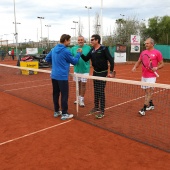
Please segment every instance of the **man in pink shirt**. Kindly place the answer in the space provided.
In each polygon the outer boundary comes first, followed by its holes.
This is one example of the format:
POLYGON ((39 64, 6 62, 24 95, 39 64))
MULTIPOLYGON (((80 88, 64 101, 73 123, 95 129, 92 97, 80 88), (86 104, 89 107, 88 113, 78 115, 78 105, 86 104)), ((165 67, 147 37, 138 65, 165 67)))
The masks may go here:
MULTIPOLYGON (((146 50, 145 50, 141 53, 139 58, 132 69, 132 72, 136 71, 136 70, 142 62, 142 58, 143 54, 147 54, 150 58, 152 61, 153 68, 154 69, 150 70, 142 65, 142 76, 141 81, 144 82, 151 83, 155 83, 156 81, 156 74, 153 72, 155 72, 159 69, 160 69, 164 66, 163 59, 161 52, 155 49, 154 48, 154 40, 152 38, 148 38, 147 40, 146 38, 145 44, 146 50)), ((154 105, 152 100, 152 96, 154 88, 153 88, 146 86, 141 86, 145 91, 145 99, 143 108, 139 111, 139 114, 143 116, 144 116, 146 111, 148 110, 152 110, 154 109, 154 105)))

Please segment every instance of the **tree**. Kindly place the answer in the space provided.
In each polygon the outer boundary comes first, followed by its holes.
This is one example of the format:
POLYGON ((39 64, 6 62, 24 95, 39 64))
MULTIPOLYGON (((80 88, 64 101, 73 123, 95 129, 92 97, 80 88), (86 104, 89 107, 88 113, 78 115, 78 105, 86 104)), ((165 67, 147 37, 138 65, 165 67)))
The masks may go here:
POLYGON ((148 21, 148 27, 145 31, 145 36, 146 38, 149 37, 153 38, 155 41, 156 42, 160 41, 159 40, 159 28, 158 30, 159 24, 159 17, 153 17, 155 18, 150 18, 148 21))
POLYGON ((129 45, 130 43, 130 39, 131 35, 140 35, 141 40, 142 44, 146 39, 150 37, 154 39, 156 44, 165 44, 170 45, 170 32, 169 34, 170 26, 170 16, 156 17, 158 16, 151 18, 148 21, 148 28, 143 20, 140 22, 136 17, 124 19, 121 18, 116 20, 116 24, 117 26, 115 30, 113 30, 113 33, 110 33, 110 36, 105 36, 103 39, 103 44, 109 45, 111 44, 112 46, 116 44, 124 44, 129 45))
POLYGON ((127 18, 126 20, 124 19, 120 19, 116 20, 117 27, 116 30, 115 39, 117 39, 117 43, 122 44, 128 44, 130 41, 130 36, 133 35, 140 35, 140 28, 139 24, 140 25, 138 20, 134 17, 132 18, 127 18))
POLYGON ((144 22, 141 22, 139 25, 140 35, 142 44, 145 40, 146 38, 146 26, 144 22))
POLYGON ((109 35, 111 36, 107 36, 103 37, 103 45, 108 46, 114 46, 114 40, 113 36, 109 35))
POLYGON ((150 37, 154 39, 155 41, 155 43, 160 44, 170 44, 169 40, 170 38, 170 34, 168 33, 170 29, 170 16, 156 17, 158 16, 151 18, 150 18, 148 22, 148 27, 144 32, 144 36, 146 37, 150 37))
POLYGON ((169 42, 170 38, 169 40, 170 36, 170 32, 169 34, 170 26, 170 17, 169 16, 165 16, 160 18, 159 26, 158 30, 159 28, 159 36, 160 34, 159 39, 159 43, 164 44, 168 44, 166 45, 170 44, 169 42))
POLYGON ((117 35, 118 44, 119 43, 123 43, 123 38, 121 38, 125 36, 124 33, 126 33, 122 27, 125 25, 122 25, 126 23, 127 22, 123 19, 117 19, 116 21, 117 27, 117 31, 116 29, 117 35))

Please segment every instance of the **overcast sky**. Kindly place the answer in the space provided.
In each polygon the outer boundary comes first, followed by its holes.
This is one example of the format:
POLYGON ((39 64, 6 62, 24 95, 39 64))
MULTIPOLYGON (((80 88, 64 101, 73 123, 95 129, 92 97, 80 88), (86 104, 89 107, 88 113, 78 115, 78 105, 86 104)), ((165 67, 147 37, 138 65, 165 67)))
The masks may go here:
MULTIPOLYGON (((40 40, 41 34, 41 21, 36 17, 44 17, 42 21, 42 37, 48 37, 48 29, 49 31, 49 40, 59 40, 60 36, 65 33, 73 36, 73 29, 76 25, 72 21, 79 21, 80 18, 83 25, 83 35, 88 39, 88 33, 89 29, 88 24, 88 11, 84 6, 93 7, 89 10, 90 16, 90 24, 91 26, 90 31, 92 36, 93 30, 94 17, 96 13, 100 13, 101 4, 101 0, 15 0, 16 22, 22 24, 17 24, 17 29, 19 42, 31 41, 35 41, 40 40), (45 27, 45 25, 51 25, 51 27, 45 27)), ((111 0, 103 0, 103 34, 105 35, 109 34, 111 29, 112 31, 115 27, 115 20, 123 17, 119 14, 125 15, 123 19, 130 18, 136 16, 139 21, 143 19, 147 20, 155 16, 159 16, 170 15, 170 0, 123 0, 119 1, 111 0)), ((12 33, 15 33, 14 14, 14 0, 0 0, 0 39, 5 40, 10 40, 9 43, 15 41, 12 33)))

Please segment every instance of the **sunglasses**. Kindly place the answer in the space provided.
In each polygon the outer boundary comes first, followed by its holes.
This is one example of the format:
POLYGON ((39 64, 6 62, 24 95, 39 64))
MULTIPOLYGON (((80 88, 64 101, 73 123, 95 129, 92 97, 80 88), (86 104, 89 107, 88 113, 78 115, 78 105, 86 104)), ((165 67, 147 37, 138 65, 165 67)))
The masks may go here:
POLYGON ((91 41, 94 41, 96 39, 91 39, 91 41))

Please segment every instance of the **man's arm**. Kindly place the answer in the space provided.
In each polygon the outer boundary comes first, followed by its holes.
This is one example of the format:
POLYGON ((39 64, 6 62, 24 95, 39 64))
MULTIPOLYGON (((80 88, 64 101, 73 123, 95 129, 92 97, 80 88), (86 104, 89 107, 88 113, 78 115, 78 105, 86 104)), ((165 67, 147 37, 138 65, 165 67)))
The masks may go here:
POLYGON ((81 54, 81 58, 86 62, 90 59, 91 59, 91 54, 92 50, 91 49, 87 55, 86 57, 84 54, 81 54))
POLYGON ((47 55, 45 58, 45 62, 46 61, 50 63, 52 63, 52 49, 47 55))
POLYGON ((68 49, 67 50, 66 61, 72 64, 72 65, 76 65, 78 63, 80 56, 82 52, 82 49, 78 49, 77 51, 77 55, 76 53, 75 58, 68 49))
POLYGON ((110 73, 113 73, 114 67, 114 62, 113 58, 110 53, 108 48, 106 46, 105 50, 105 54, 110 64, 110 73))
POLYGON ((164 62, 162 61, 164 60, 160 61, 158 66, 157 69, 160 69, 164 67, 164 62))
POLYGON ((153 71, 155 71, 164 67, 164 63, 162 59, 159 63, 158 61, 158 66, 157 67, 153 67, 153 71))
POLYGON ((111 55, 108 48, 106 46, 105 51, 106 58, 108 59, 108 60, 110 64, 110 72, 107 77, 114 78, 116 75, 116 71, 114 69, 114 59, 111 55))

